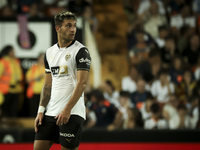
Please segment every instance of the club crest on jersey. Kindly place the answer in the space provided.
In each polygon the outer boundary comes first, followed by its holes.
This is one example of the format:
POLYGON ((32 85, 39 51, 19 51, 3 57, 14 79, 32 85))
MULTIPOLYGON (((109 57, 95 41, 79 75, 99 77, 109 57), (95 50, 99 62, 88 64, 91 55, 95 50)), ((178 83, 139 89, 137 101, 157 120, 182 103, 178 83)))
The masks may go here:
POLYGON ((71 58, 71 54, 68 53, 65 57, 66 62, 67 61, 71 58))

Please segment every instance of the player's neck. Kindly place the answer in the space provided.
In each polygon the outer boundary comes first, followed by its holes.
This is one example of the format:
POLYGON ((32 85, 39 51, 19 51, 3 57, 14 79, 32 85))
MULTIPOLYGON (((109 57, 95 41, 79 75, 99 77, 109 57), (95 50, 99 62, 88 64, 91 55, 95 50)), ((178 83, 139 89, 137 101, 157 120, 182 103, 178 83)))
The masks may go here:
POLYGON ((67 47, 72 43, 72 41, 66 40, 62 40, 58 39, 58 43, 60 48, 67 47))

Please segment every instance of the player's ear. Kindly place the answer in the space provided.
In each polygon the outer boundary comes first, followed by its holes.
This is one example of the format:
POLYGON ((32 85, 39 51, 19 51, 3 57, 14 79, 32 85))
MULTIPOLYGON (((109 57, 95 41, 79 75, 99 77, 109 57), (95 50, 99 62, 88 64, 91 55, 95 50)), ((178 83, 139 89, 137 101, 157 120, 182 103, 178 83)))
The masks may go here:
POLYGON ((58 25, 57 26, 56 24, 55 29, 57 33, 60 29, 60 26, 58 25))

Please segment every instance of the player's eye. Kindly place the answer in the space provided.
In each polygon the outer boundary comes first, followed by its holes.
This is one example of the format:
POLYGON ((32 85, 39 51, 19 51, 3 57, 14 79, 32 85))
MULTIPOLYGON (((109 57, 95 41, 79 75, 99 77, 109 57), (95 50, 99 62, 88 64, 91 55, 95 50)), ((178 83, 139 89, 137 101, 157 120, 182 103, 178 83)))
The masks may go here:
POLYGON ((73 28, 71 27, 76 28, 76 25, 69 24, 65 26, 68 28, 73 28))

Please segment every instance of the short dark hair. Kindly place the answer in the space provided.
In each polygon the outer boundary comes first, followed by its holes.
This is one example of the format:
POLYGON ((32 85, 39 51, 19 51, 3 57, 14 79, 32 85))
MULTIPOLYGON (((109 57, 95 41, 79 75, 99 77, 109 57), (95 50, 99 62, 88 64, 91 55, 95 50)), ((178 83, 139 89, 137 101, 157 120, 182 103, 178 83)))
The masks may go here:
POLYGON ((136 108, 130 108, 129 106, 129 109, 132 113, 134 117, 133 120, 134 118, 135 123, 135 127, 138 128, 145 126, 144 125, 144 121, 143 121, 141 112, 136 108))
POLYGON ((155 104, 152 104, 150 108, 151 112, 155 114, 159 112, 160 110, 159 104, 157 103, 153 103, 155 104))
POLYGON ((179 59, 181 62, 182 65, 183 61, 183 60, 181 56, 176 54, 172 59, 172 63, 174 63, 176 59, 179 59))
POLYGON ((182 36, 188 32, 189 28, 189 26, 184 26, 180 28, 180 32, 182 36))
POLYGON ((114 92, 115 88, 111 80, 106 80, 105 83, 111 87, 114 92))
POLYGON ((56 15, 55 15, 54 19, 55 25, 56 27, 57 25, 62 26, 62 22, 63 23, 65 19, 70 20, 75 20, 76 22, 76 18, 75 14, 72 13, 67 11, 64 11, 60 13, 56 15))
POLYGON ((159 71, 158 75, 159 73, 159 76, 164 75, 168 75, 169 73, 169 69, 165 68, 163 68, 159 71))
POLYGON ((90 93, 90 97, 93 96, 98 100, 96 101, 101 101, 105 100, 105 99, 103 94, 104 93, 99 90, 96 89, 94 90, 90 93))
POLYGON ((177 110, 187 110, 186 106, 184 104, 180 104, 179 106, 178 104, 177 110))
POLYGON ((144 30, 142 29, 138 29, 140 30, 136 30, 136 34, 141 33, 141 34, 145 34, 144 30))
POLYGON ((152 58, 156 56, 160 56, 161 54, 159 50, 155 48, 156 49, 151 49, 149 53, 149 58, 152 58))
POLYGON ((192 75, 192 71, 190 67, 186 67, 183 72, 184 75, 187 71, 188 72, 192 75))
POLYGON ((8 55, 9 53, 13 48, 11 45, 9 45, 5 46, 1 51, 0 54, 0 58, 1 58, 8 55))
POLYGON ((175 39, 172 35, 168 35, 165 39, 165 41, 167 41, 171 40, 175 41, 175 39))
POLYGON ((158 27, 159 32, 163 30, 166 30, 167 32, 168 28, 166 25, 163 25, 158 27))
POLYGON ((129 98, 130 97, 130 93, 126 91, 120 91, 120 95, 121 97, 125 97, 129 98))
POLYGON ((150 92, 148 92, 146 96, 146 100, 150 100, 153 101, 154 99, 154 98, 150 92))

